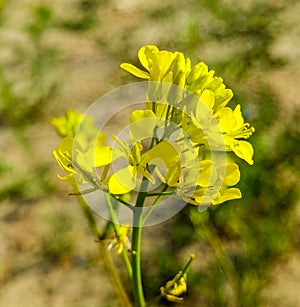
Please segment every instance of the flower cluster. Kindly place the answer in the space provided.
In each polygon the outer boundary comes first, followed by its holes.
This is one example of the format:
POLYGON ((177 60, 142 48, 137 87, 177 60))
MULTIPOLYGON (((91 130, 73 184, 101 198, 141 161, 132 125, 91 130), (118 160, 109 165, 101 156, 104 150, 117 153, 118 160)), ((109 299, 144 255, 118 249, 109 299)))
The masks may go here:
MULTIPOLYGON (((219 204, 227 200, 241 198, 241 192, 236 188, 231 188, 238 183, 240 176, 238 165, 228 158, 224 164, 213 163, 210 153, 221 151, 232 152, 238 157, 253 165, 253 146, 246 140, 254 133, 254 128, 244 121, 239 104, 233 110, 227 105, 233 95, 232 91, 225 86, 222 78, 214 76, 214 70, 208 70, 207 64, 201 62, 192 67, 191 60, 179 52, 160 51, 156 46, 149 45, 141 48, 138 53, 138 57, 145 71, 127 63, 121 64, 121 68, 140 78, 149 80, 149 85, 147 107, 148 111, 152 111, 157 118, 176 123, 176 128, 180 127, 182 131, 176 141, 176 145, 180 147, 177 153, 181 166, 174 164, 169 169, 165 179, 168 185, 177 188, 177 193, 187 201, 193 204, 219 204), (193 158, 190 150, 185 148, 187 141, 197 151, 198 163, 193 158)), ((175 131, 167 124, 164 133, 164 141, 175 131)))
POLYGON ((94 118, 82 115, 73 110, 69 110, 63 117, 52 118, 49 122, 55 127, 57 132, 61 137, 59 145, 53 152, 53 154, 60 167, 67 172, 67 175, 63 176, 58 175, 59 178, 71 184, 76 193, 79 185, 82 184, 88 184, 96 189, 101 187, 102 183, 95 174, 95 168, 97 168, 110 165, 112 158, 112 147, 104 145, 106 139, 104 133, 95 128, 95 120, 94 118))
POLYGON ((194 205, 202 205, 219 204, 228 200, 241 198, 240 190, 234 187, 240 179, 240 173, 238 165, 232 161, 231 152, 251 165, 253 161, 253 147, 247 140, 255 130, 243 119, 240 104, 233 109, 227 106, 234 93, 224 85, 222 78, 218 77, 202 62, 192 66, 191 60, 179 52, 160 51, 156 46, 148 45, 139 50, 138 57, 144 70, 127 63, 121 64, 121 68, 142 79, 148 80, 148 90, 145 94, 145 108, 141 110, 134 110, 129 117, 129 140, 122 140, 113 135, 115 146, 106 146, 103 132, 96 129, 92 118, 70 111, 62 118, 56 118, 51 121, 62 139, 58 147, 53 153, 59 164, 68 174, 60 178, 69 182, 75 187, 74 174, 78 184, 89 184, 94 189, 100 189, 111 195, 128 196, 140 191, 143 183, 147 180, 147 188, 163 193, 169 192, 194 205), (123 160, 122 167, 116 168, 115 161, 123 160), (223 163, 214 157, 224 155, 223 163))

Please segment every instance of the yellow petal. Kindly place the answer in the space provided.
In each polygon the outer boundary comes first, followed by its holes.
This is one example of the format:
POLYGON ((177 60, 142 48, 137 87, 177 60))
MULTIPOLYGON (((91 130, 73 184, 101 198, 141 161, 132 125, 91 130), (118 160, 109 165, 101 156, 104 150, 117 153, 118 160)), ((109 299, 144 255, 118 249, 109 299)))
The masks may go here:
POLYGON ((241 108, 238 104, 234 110, 234 116, 236 121, 236 125, 235 129, 238 129, 243 127, 244 125, 244 120, 241 112, 241 108))
POLYGON ((72 153, 74 140, 73 137, 69 136, 62 139, 61 140, 58 146, 53 152, 53 154, 58 163, 62 169, 69 172, 73 172, 73 170, 71 166, 72 162, 72 153))
POLYGON ((193 67, 188 75, 187 79, 187 83, 190 84, 200 77, 207 74, 208 73, 208 69, 207 65, 203 62, 201 62, 199 63, 193 67))
POLYGON ((206 188, 197 188, 194 193, 193 196, 195 202, 191 204, 202 205, 210 205, 216 197, 217 196, 217 192, 215 191, 211 191, 211 192, 206 188))
POLYGON ((71 156, 73 148, 74 140, 74 138, 70 136, 69 136, 62 139, 61 140, 57 149, 62 153, 68 152, 70 155, 71 156))
POLYGON ((140 61, 144 68, 145 67, 148 71, 150 70, 149 63, 148 59, 153 59, 153 53, 158 53, 159 51, 159 50, 156 46, 152 45, 147 45, 143 47, 138 51, 138 57, 140 61))
POLYGON ((131 64, 127 63, 123 63, 119 66, 123 69, 127 71, 137 77, 144 79, 149 79, 150 77, 149 73, 146 72, 142 70, 131 64))
POLYGON ((217 173, 215 169, 214 167, 213 169, 212 161, 208 160, 204 160, 200 162, 200 172, 198 181, 198 185, 203 186, 201 187, 206 187, 214 185, 214 184, 217 180, 217 173))
POLYGON ((211 110, 213 107, 215 102, 215 98, 214 94, 211 90, 205 89, 202 93, 200 97, 201 101, 204 102, 211 110))
POLYGON ((169 169, 166 174, 166 181, 168 185, 168 186, 172 187, 176 187, 178 184, 180 172, 179 166, 180 165, 176 164, 169 169))
POLYGON ((188 64, 186 61, 183 53, 177 52, 177 54, 174 60, 173 65, 174 80, 174 84, 184 87, 186 79, 186 72, 188 68, 189 70, 188 64))
POLYGON ((228 164, 224 167, 226 167, 225 172, 223 183, 226 186, 232 186, 238 183, 240 179, 240 175, 239 166, 235 163, 230 163, 232 164, 228 164))
POLYGON ((70 136, 74 136, 78 127, 80 123, 83 118, 83 115, 79 113, 74 110, 68 110, 63 117, 54 117, 50 119, 50 123, 55 127, 57 133, 62 137, 70 136))
POLYGON ((227 132, 230 131, 236 127, 236 120, 234 115, 234 111, 230 108, 228 107, 224 107, 226 108, 221 108, 220 110, 216 112, 215 117, 217 118, 219 127, 223 132, 227 132))
POLYGON ((203 143, 203 140, 205 136, 201 128, 200 129, 200 125, 194 116, 193 115, 191 116, 192 122, 189 123, 185 129, 185 133, 190 137, 193 142, 198 143, 203 143))
POLYGON ((130 123, 132 123, 139 120, 146 118, 151 118, 151 117, 155 118, 155 115, 152 110, 148 110, 149 109, 145 110, 136 110, 131 113, 130 118, 130 123))
POLYGON ((153 160, 158 158, 159 159, 163 161, 167 168, 170 167, 178 162, 179 158, 178 152, 176 148, 176 144, 171 142, 163 141, 162 141, 151 149, 142 155, 142 160, 144 164, 149 163, 153 160))
POLYGON ((187 289, 186 274, 179 279, 180 272, 175 276, 173 280, 168 281, 165 286, 166 287, 161 287, 161 295, 165 297, 168 300, 172 302, 179 303, 183 301, 183 297, 179 297, 185 293, 186 293, 187 289))
POLYGON ((245 161, 251 165, 254 163, 252 158, 254 153, 253 147, 252 147, 251 143, 250 143, 246 141, 242 141, 234 140, 230 145, 231 150, 240 158, 245 160, 245 161))
MULTIPOLYGON (((74 177, 74 173, 69 173, 68 175, 64 176, 57 175, 58 178, 68 183, 73 187, 76 187, 76 182, 74 177)), ((78 191, 78 188, 77 189, 78 191)))
POLYGON ((84 152, 78 151, 76 157, 76 161, 81 168, 84 169, 89 172, 93 172, 93 168, 96 167, 100 167, 112 163, 113 158, 112 155, 112 148, 109 146, 96 146, 95 148, 91 147, 87 152, 84 152))
POLYGON ((116 172, 110 177, 108 185, 109 187, 109 191, 113 194, 125 194, 133 190, 136 186, 136 171, 134 167, 129 165, 130 166, 121 169, 116 172))
MULTIPOLYGON (((171 68, 171 66, 176 56, 176 53, 171 52, 164 50, 162 51, 160 51, 157 55, 157 65, 161 73, 160 73, 162 78, 164 78, 171 68)), ((158 79, 154 79, 152 80, 156 80, 158 79)))
POLYGON ((239 199, 242 197, 240 190, 236 188, 231 188, 227 189, 221 190, 218 198, 214 200, 212 204, 215 205, 225 202, 230 200, 239 199))
POLYGON ((112 148, 109 146, 98 146, 95 148, 94 155, 94 167, 99 167, 110 164, 113 160, 112 153, 112 148))
POLYGON ((183 298, 174 296, 174 295, 166 293, 165 290, 165 288, 163 287, 159 290, 161 290, 161 295, 166 299, 171 302, 176 303, 181 303, 183 302, 183 298))
POLYGON ((146 138, 154 136, 153 135, 153 131, 156 125, 157 121, 156 117, 152 110, 136 110, 131 113, 130 120, 130 134, 131 142, 134 143, 141 141, 146 138))
POLYGON ((215 109, 219 109, 225 107, 231 99, 233 97, 233 93, 231 89, 225 89, 216 92, 218 93, 215 94, 216 103, 215 101, 215 109))
MULTIPOLYGON (((165 84, 163 83, 167 83, 172 84, 173 82, 173 73, 174 72, 170 71, 162 78, 162 86, 165 84)), ((170 86, 168 86, 168 90, 167 93, 169 90, 170 86)))
POLYGON ((106 141, 106 137, 103 131, 99 131, 96 142, 96 146, 100 146, 104 145, 106 141))

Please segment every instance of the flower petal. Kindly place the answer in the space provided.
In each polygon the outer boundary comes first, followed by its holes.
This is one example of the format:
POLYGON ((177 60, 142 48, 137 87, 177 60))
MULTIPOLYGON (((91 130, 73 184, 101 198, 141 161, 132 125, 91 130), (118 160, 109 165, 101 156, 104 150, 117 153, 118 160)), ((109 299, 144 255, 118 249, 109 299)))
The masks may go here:
POLYGON ((149 73, 146 72, 142 70, 131 64, 127 63, 123 63, 119 66, 123 69, 127 71, 137 77, 144 79, 149 79, 150 77, 149 73))
POLYGON ((162 141, 151 149, 142 155, 142 159, 143 163, 150 163, 151 165, 151 161, 158 158, 159 159, 163 161, 167 168, 168 168, 174 165, 178 162, 179 158, 178 152, 176 148, 176 144, 169 141, 170 142, 164 141, 162 141))
POLYGON ((121 169, 116 172, 110 177, 108 185, 109 187, 109 191, 113 194, 125 194, 133 190, 136 186, 136 171, 134 167, 130 165, 126 167, 121 169))
POLYGON ((202 188, 203 187, 213 186, 217 180, 217 173, 215 169, 214 167, 213 169, 212 161, 208 160, 204 160, 200 162, 200 173, 198 181, 198 186, 199 184, 202 188))
POLYGON ((53 151, 53 154, 59 165, 62 169, 68 172, 73 172, 73 168, 70 166, 72 163, 72 151, 74 139, 70 136, 69 136, 62 139, 61 140, 58 147, 53 151))
POLYGON ((155 115, 152 110, 136 110, 131 113, 130 120, 130 137, 131 141, 133 144, 146 138, 154 136, 153 135, 153 131, 156 125, 157 121, 157 119, 155 115))
POLYGON ((236 120, 236 125, 235 129, 239 129, 243 127, 244 125, 244 121, 241 111, 241 106, 239 105, 238 104, 234 110, 234 116, 236 120))
POLYGON ((54 117, 50 119, 50 123, 55 127, 57 133, 62 137, 70 136, 74 137, 74 136, 79 125, 83 118, 83 115, 79 113, 74 110, 68 110, 63 117, 54 117))
POLYGON ((233 96, 233 93, 231 89, 224 89, 222 90, 217 92, 215 95, 216 102, 215 103, 215 109, 217 110, 226 106, 233 96))
POLYGON ((251 165, 254 163, 252 158, 254 153, 254 151, 253 147, 250 142, 244 141, 238 141, 236 140, 230 144, 230 147, 233 152, 240 158, 245 160, 245 161, 251 165))
POLYGON ((205 89, 202 93, 200 97, 201 101, 204 103, 211 109, 213 108, 215 101, 215 96, 214 94, 211 90, 205 89))
POLYGON ((227 132, 230 131, 236 127, 236 121, 233 110, 228 107, 225 107, 220 109, 216 112, 215 116, 218 120, 218 124, 220 128, 223 132, 227 132))
POLYGON ((225 189, 220 191, 219 197, 218 197, 211 203, 214 205, 220 204, 226 201, 232 200, 235 199, 240 199, 242 196, 240 190, 236 188, 228 188, 230 189, 225 189))
POLYGON ((94 167, 99 167, 110 164, 111 163, 113 159, 112 152, 112 148, 109 146, 98 146, 95 148, 94 155, 94 167))
POLYGON ((238 183, 240 179, 240 173, 238 165, 235 163, 231 163, 226 165, 225 174, 223 182, 223 185, 228 186, 232 186, 238 183))
POLYGON ((144 68, 145 67, 148 71, 150 70, 149 63, 148 59, 153 59, 153 53, 158 53, 159 51, 159 50, 156 46, 152 45, 147 45, 143 47, 138 51, 138 57, 140 61, 144 68))

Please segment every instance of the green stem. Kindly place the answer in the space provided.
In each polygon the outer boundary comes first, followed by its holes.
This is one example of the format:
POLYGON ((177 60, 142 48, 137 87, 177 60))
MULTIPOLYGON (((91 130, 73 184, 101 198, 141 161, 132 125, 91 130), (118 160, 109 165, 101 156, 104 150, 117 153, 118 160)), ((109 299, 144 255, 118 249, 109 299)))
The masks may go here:
POLYGON ((147 195, 145 196, 149 197, 156 196, 160 196, 173 195, 174 194, 174 190, 170 191, 156 192, 151 193, 147 193, 147 195))
POLYGON ((173 191, 167 191, 165 190, 169 187, 166 185, 165 185, 161 192, 155 193, 147 193, 146 197, 153 196, 157 196, 153 203, 151 207, 145 215, 142 220, 143 226, 147 220, 159 202, 160 198, 165 195, 171 195, 175 192, 173 191))
POLYGON ((119 202, 125 205, 126 207, 130 208, 134 207, 132 205, 125 201, 120 197, 115 195, 108 192, 107 192, 110 196, 119 202))
POLYGON ((110 257, 107 247, 102 239, 102 235, 100 230, 94 217, 90 209, 84 199, 80 196, 77 197, 79 203, 86 218, 91 231, 99 243, 99 251, 102 258, 104 262, 105 267, 112 281, 112 283, 116 293, 119 297, 120 302, 122 307, 133 307, 129 300, 127 295, 123 287, 119 277, 115 269, 115 267, 110 257))
MULTIPOLYGON (((138 226, 137 226, 133 228, 132 241, 132 260, 133 282, 133 287, 135 302, 137 307, 143 307, 145 306, 145 302, 142 283, 141 270, 141 249, 140 251, 141 245, 141 239, 142 227, 138 226)), ((140 214, 134 214, 134 223, 142 224, 141 223, 141 216, 138 215, 140 214)))
MULTIPOLYGON (((142 307, 146 306, 145 301, 143 290, 141 271, 141 242, 142 226, 143 222, 142 217, 142 208, 144 204, 145 199, 147 195, 147 192, 139 192, 136 202, 136 210, 133 211, 133 221, 132 244, 132 261, 133 283, 133 287, 135 303, 137 307, 142 307)), ((146 191, 148 184, 148 180, 144 179, 141 186, 141 191, 146 191)))
POLYGON ((151 141, 150 147, 149 149, 153 148, 153 146, 157 144, 158 140, 157 134, 158 126, 155 126, 154 130, 153 131, 153 135, 151 141))
POLYGON ((169 104, 168 103, 167 112, 166 110, 165 125, 165 131, 166 131, 168 127, 168 123, 169 119, 168 116, 169 118, 170 109, 173 107, 169 104))

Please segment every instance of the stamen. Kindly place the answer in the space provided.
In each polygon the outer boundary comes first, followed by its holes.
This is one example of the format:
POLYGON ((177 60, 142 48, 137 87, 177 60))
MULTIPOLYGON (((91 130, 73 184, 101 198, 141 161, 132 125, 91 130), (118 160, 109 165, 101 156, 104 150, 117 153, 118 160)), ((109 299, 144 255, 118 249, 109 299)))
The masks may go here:
POLYGON ((256 130, 247 123, 245 123, 241 128, 232 132, 227 133, 227 135, 232 137, 235 138, 241 138, 248 139, 254 132, 256 130))

